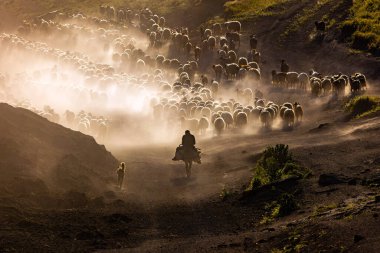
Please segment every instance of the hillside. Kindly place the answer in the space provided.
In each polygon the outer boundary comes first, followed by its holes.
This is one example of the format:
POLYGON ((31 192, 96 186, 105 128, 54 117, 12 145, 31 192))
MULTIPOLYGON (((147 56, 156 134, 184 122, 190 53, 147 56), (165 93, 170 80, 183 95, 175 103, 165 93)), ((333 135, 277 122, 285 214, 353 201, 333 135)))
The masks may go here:
POLYGON ((0 33, 0 236, 0 252, 100 252, 104 253, 145 252, 221 252, 322 253, 380 252, 379 216, 380 212, 380 59, 376 58, 377 8, 376 1, 330 0, 140 0, 33 0, 0 0, 0 30, 12 33, 0 33), (193 144, 185 145, 183 160, 173 162, 172 157, 186 130, 191 130, 202 159, 189 164, 191 157, 185 157, 193 144), (24 18, 30 20, 55 10, 63 13, 49 21, 25 22, 21 30, 17 28, 24 18), (126 162, 125 179, 116 187, 116 169, 119 162, 126 162), (131 12, 117 13, 110 7, 99 9, 101 4, 132 8, 131 12), (314 21, 325 21, 328 29, 321 33, 316 30, 314 21), (214 23, 217 29, 200 34, 201 25, 210 29, 214 23), (236 19, 242 22, 230 24, 223 21, 236 19), (372 39, 357 42, 361 35, 372 39), (257 46, 249 38, 256 34, 257 46), (73 15, 78 12, 98 16, 73 15), (342 28, 352 31, 343 36, 342 28))
POLYGON ((317 69, 323 72, 334 71, 365 72, 371 79, 377 79, 380 68, 380 61, 377 57, 379 50, 378 18, 379 12, 379 5, 376 1, 368 0, 362 5, 351 0, 322 0, 303 1, 287 0, 266 0, 254 1, 250 0, 234 1, 225 1, 213 0, 209 1, 181 0, 147 1, 101 0, 91 1, 32 1, 15 0, 0 2, 0 13, 3 17, 0 29, 5 30, 14 30, 23 19, 30 19, 54 10, 74 12, 82 12, 92 15, 99 15, 99 5, 104 4, 110 4, 119 7, 137 9, 148 7, 166 17, 169 23, 174 23, 180 26, 189 26, 194 37, 199 36, 198 30, 199 26, 226 20, 237 19, 243 21, 243 39, 248 40, 248 36, 252 33, 256 34, 260 42, 258 47, 264 57, 263 63, 266 68, 266 77, 270 74, 271 70, 276 68, 281 58, 286 58, 291 64, 293 71, 308 71, 312 68, 317 69), (314 22, 321 20, 326 21, 327 29, 321 41, 316 32, 314 22), (330 64, 334 61, 339 64, 330 64))
POLYGON ((113 176, 114 171, 117 166, 117 161, 104 147, 97 144, 93 138, 52 123, 45 119, 25 109, 11 107, 10 105, 2 103, 0 107, 0 157, 1 187, 4 192, 11 191, 16 193, 20 191, 24 193, 29 192, 27 181, 42 181, 46 185, 48 189, 54 192, 63 192, 71 190, 79 190, 85 192, 91 192, 104 191, 104 187, 108 187, 108 177, 113 176))

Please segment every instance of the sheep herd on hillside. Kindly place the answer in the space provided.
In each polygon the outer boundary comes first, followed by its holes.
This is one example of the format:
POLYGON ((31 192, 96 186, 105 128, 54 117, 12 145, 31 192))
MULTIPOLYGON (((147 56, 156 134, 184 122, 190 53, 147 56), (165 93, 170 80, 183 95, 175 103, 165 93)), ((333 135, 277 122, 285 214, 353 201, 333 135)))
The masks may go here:
MULTIPOLYGON (((109 115, 97 116, 97 112, 84 110, 72 112, 80 105, 90 109, 94 103, 104 107, 112 104, 122 96, 126 97, 125 108, 136 106, 135 99, 141 96, 143 103, 137 111, 149 114, 150 119, 157 124, 187 129, 201 135, 211 132, 217 135, 233 130, 241 130, 258 127, 270 130, 274 124, 290 130, 302 121, 304 110, 298 102, 292 101, 280 104, 266 99, 261 88, 267 86, 262 76, 261 55, 258 49, 258 40, 254 34, 250 34, 245 40, 249 46, 248 54, 242 50, 242 27, 240 21, 230 21, 213 24, 195 31, 185 27, 170 27, 165 18, 154 13, 148 8, 136 11, 124 8, 102 5, 99 9, 99 15, 93 17, 78 13, 72 14, 55 11, 28 21, 24 21, 15 34, 0 34, 1 56, 6 59, 10 55, 37 62, 44 62, 47 67, 37 69, 34 65, 32 73, 22 72, 15 74, 4 73, 0 79, 0 99, 31 110, 50 120, 104 140, 113 125, 109 115), (28 100, 28 95, 21 92, 26 86, 41 95, 55 93, 68 98, 75 106, 59 113, 55 111, 54 99, 49 99, 50 105, 38 109, 28 100)), ((312 69, 309 73, 291 71, 284 60, 280 71, 272 70, 272 85, 286 89, 300 89, 309 92, 315 97, 333 94, 343 95, 348 84, 352 93, 366 88, 367 84, 365 76, 359 73, 352 75, 339 74, 323 76, 312 69)))

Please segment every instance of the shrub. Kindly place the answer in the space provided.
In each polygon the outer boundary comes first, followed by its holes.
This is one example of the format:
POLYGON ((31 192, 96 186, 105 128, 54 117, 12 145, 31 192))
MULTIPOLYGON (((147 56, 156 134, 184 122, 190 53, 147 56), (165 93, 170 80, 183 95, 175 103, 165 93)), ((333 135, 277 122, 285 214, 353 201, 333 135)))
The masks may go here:
POLYGON ((277 202, 279 207, 278 216, 276 217, 280 217, 288 215, 298 208, 294 197, 292 194, 285 193, 281 195, 279 200, 277 202))
POLYGON ((353 39, 352 46, 354 49, 363 50, 368 50, 370 49, 370 45, 376 40, 376 36, 375 34, 371 32, 367 32, 367 33, 356 31, 353 35, 353 39))
POLYGON ((352 46, 354 49, 368 51, 372 54, 376 56, 380 55, 380 26, 379 22, 380 16, 380 6, 377 0, 364 0, 362 1, 354 1, 351 9, 350 10, 350 15, 348 19, 344 21, 340 28, 341 30, 341 40, 344 41, 352 42, 352 46))
POLYGON ((256 173, 263 183, 270 183, 277 180, 281 179, 283 173, 282 171, 286 164, 287 163, 293 162, 292 156, 289 152, 288 145, 278 144, 274 147, 267 147, 262 156, 256 165, 256 173))
POLYGON ((345 22, 344 22, 341 27, 341 38, 342 40, 346 40, 348 38, 352 36, 357 29, 357 25, 354 21, 350 20, 345 22))
POLYGON ((371 96, 360 96, 352 99, 346 104, 346 110, 350 112, 352 116, 357 117, 359 117, 368 112, 372 111, 376 111, 380 109, 380 98, 371 96))
POLYGON ((259 223, 264 224, 270 223, 276 218, 283 217, 288 215, 290 214, 298 208, 294 195, 286 193, 283 193, 278 199, 278 200, 273 202, 269 204, 265 207, 266 211, 267 214, 263 216, 263 220, 259 223))

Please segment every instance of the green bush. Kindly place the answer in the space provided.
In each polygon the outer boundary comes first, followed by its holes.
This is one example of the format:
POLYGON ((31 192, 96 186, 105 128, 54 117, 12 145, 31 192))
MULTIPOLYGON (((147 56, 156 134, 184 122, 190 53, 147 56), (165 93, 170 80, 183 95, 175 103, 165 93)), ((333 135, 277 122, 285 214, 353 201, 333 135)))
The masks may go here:
POLYGON ((263 185, 268 184, 287 177, 293 175, 302 178, 304 178, 311 174, 310 170, 300 165, 295 161, 293 159, 292 155, 289 151, 288 145, 280 144, 275 145, 277 146, 270 146, 265 149, 260 158, 256 163, 254 170, 254 174, 252 179, 247 190, 253 190, 263 185))
POLYGON ((352 116, 356 117, 360 117, 370 112, 374 112, 380 110, 380 99, 379 97, 369 96, 359 96, 350 100, 346 105, 346 110, 350 112, 352 116))
POLYGON ((277 202, 279 207, 278 216, 276 217, 282 217, 288 215, 298 208, 294 197, 292 194, 285 193, 283 194, 282 194, 277 202))
POLYGON ((343 41, 350 37, 354 34, 357 29, 357 22, 356 24, 353 20, 349 20, 345 22, 344 22, 341 27, 341 38, 343 41))
POLYGON ((376 56, 380 56, 380 4, 378 0, 364 0, 360 1, 354 1, 351 9, 350 10, 350 15, 346 21, 344 21, 341 27, 341 40, 343 41, 352 42, 352 47, 359 50, 368 51, 376 56))
POLYGON ((365 32, 367 33, 356 31, 353 35, 353 39, 352 46, 354 49, 363 50, 369 50, 371 45, 376 41, 376 34, 375 34, 371 32, 365 32))
POLYGON ((294 195, 286 193, 284 193, 277 199, 279 200, 275 201, 265 206, 266 213, 263 217, 261 222, 259 223, 264 224, 271 223, 273 220, 277 218, 286 216, 290 214, 298 208, 294 195))
POLYGON ((261 179, 261 182, 265 183, 269 183, 273 182, 282 178, 283 174, 283 169, 287 163, 293 162, 292 156, 289 152, 288 145, 278 144, 274 147, 267 147, 262 156, 256 165, 256 171, 257 177, 261 179))

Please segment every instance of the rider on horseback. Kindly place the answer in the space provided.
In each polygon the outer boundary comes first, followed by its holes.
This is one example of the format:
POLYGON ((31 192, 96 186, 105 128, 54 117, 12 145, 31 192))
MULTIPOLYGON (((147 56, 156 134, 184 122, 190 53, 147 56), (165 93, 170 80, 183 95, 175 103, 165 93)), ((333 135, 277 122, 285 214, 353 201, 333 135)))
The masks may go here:
POLYGON ((191 134, 189 130, 186 130, 185 133, 182 138, 182 142, 184 159, 186 170, 187 177, 190 177, 191 173, 192 161, 194 157, 194 153, 196 152, 195 147, 196 142, 195 139, 194 135, 191 134))
POLYGON ((191 134, 189 130, 186 130, 185 133, 182 138, 182 142, 180 146, 176 148, 175 157, 171 160, 176 161, 180 161, 180 160, 184 161, 186 167, 186 171, 187 177, 190 177, 192 164, 194 162, 201 164, 201 158, 200 153, 201 155, 200 149, 196 148, 195 145, 196 143, 194 135, 191 134))

